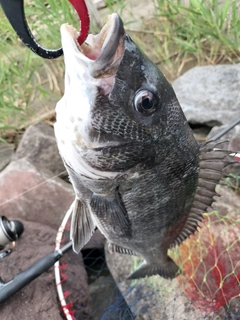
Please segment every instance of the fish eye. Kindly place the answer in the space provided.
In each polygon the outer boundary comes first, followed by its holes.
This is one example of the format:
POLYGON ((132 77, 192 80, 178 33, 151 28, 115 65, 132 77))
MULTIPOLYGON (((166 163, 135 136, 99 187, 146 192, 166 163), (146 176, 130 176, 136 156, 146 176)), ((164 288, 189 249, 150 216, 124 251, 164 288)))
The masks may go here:
POLYGON ((136 93, 134 100, 134 104, 135 110, 145 116, 149 116, 153 114, 155 112, 156 108, 157 101, 154 95, 151 91, 146 90, 142 90, 136 93))

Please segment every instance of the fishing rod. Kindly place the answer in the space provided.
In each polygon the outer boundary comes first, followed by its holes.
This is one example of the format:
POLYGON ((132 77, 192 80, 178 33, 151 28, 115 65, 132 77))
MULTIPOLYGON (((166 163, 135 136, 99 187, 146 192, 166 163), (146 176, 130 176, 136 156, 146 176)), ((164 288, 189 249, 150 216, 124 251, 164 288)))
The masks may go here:
POLYGON ((237 119, 231 122, 227 127, 223 129, 218 133, 211 138, 210 139, 209 141, 215 141, 219 139, 232 129, 237 125, 240 124, 240 118, 237 118, 237 119))
MULTIPOLYGON (((0 304, 2 303, 20 290, 49 269, 51 267, 67 252, 72 248, 72 241, 67 243, 67 244, 51 253, 50 253, 37 261, 27 269, 17 274, 13 279, 8 282, 4 282, 0 277, 0 304)), ((0 219, 0 249, 3 249, 9 242, 16 241, 20 237, 24 230, 23 224, 17 220, 10 221, 3 215, 0 219)), ((0 258, 4 258, 12 252, 11 248, 0 253, 0 258)))

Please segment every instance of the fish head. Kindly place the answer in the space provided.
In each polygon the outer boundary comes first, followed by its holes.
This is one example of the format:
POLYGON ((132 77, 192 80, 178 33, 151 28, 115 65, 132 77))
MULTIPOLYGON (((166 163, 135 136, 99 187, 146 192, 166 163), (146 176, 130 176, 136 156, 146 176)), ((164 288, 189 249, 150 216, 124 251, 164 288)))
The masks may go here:
POLYGON ((67 164, 83 154, 106 148, 117 147, 128 144, 146 144, 166 142, 166 137, 183 135, 184 130, 189 130, 187 123, 172 87, 161 72, 140 50, 125 31, 120 17, 116 14, 112 14, 100 33, 96 35, 89 35, 84 43, 80 46, 77 41, 78 33, 73 27, 66 24, 62 25, 61 32, 65 63, 65 92, 63 97, 59 102, 56 109, 57 117, 57 122, 55 126, 55 131, 60 152, 67 164))

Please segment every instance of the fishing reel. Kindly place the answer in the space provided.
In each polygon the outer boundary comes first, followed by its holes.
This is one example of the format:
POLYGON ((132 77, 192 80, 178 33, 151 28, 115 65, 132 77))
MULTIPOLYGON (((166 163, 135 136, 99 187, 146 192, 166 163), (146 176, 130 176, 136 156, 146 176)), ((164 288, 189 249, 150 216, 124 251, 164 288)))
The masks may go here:
MULTIPOLYGON (((6 245, 11 242, 14 242, 20 237, 24 230, 24 226, 23 225, 20 221, 16 220, 8 220, 5 216, 1 216, 0 219, 0 251, 3 250, 6 245)), ((12 248, 4 251, 0 252, 0 258, 4 258, 12 252, 12 248)))

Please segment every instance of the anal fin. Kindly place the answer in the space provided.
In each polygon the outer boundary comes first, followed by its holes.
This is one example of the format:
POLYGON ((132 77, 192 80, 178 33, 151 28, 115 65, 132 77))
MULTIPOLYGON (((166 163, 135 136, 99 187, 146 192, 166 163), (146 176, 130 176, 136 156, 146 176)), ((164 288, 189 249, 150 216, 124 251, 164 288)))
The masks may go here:
POLYGON ((168 256, 168 262, 162 265, 160 264, 149 264, 145 262, 142 263, 138 268, 138 269, 133 272, 127 279, 134 279, 143 278, 147 276, 157 275, 157 274, 166 279, 171 279, 175 278, 179 273, 180 275, 180 269, 170 257, 168 256))
POLYGON ((138 254, 134 251, 130 249, 126 248, 124 248, 113 243, 108 243, 108 249, 110 253, 116 252, 118 253, 131 255, 138 256, 138 254))
POLYGON ((86 205, 82 203, 79 199, 75 199, 74 203, 72 205, 73 209, 72 213, 71 226, 70 237, 73 243, 73 250, 77 253, 79 253, 82 248, 90 239, 94 231, 95 227, 95 225, 93 221, 90 213, 86 205))

